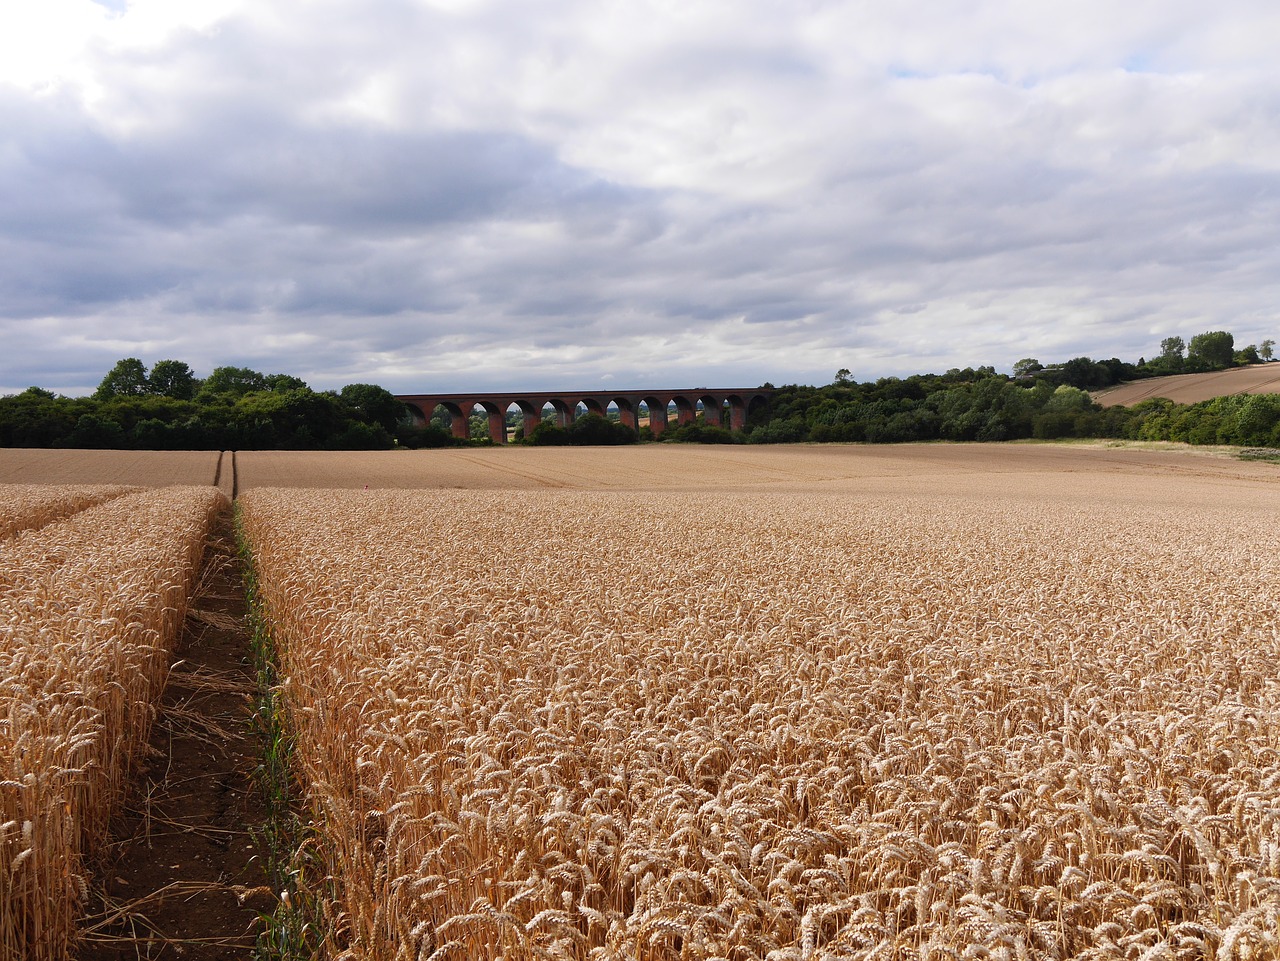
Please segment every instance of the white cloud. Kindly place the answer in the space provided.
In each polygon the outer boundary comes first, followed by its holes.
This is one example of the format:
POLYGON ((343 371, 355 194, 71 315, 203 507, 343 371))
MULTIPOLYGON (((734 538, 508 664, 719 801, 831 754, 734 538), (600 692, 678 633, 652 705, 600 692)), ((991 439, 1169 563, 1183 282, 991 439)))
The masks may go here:
POLYGON ((203 368, 231 362, 305 374, 319 387, 383 377, 390 387, 541 386, 656 380, 828 381, 833 360, 863 376, 1086 353, 1130 357, 1155 352, 1160 336, 1225 327, 1245 343, 1276 334, 1280 83, 1267 40, 1280 30, 1280 12, 1257 0, 1030 3, 929 0, 906 5, 766 0, 609 4, 572 0, 520 6, 490 0, 337 2, 131 0, 122 11, 82 0, 0 7, 0 330, 11 348, 0 362, 0 389, 90 387, 120 354, 161 352, 203 368))

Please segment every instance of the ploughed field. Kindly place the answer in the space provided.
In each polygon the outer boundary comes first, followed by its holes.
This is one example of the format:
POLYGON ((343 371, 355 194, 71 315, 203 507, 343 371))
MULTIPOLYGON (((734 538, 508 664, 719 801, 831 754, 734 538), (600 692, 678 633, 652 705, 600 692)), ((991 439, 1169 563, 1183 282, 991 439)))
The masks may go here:
POLYGON ((1241 394, 1269 394, 1280 393, 1280 364, 1265 363, 1207 373, 1172 375, 1133 381, 1095 392, 1092 398, 1103 406, 1132 405, 1148 399, 1163 397, 1181 404, 1191 404, 1219 397, 1241 394))
MULTIPOLYGON (((296 734, 294 765, 314 828, 301 887, 281 910, 315 909, 326 955, 347 958, 1243 958, 1280 957, 1280 538, 1280 470, 1194 453, 1069 446, 925 446, 901 447, 434 451, 333 455, 238 452, 239 507, 263 609, 280 657, 280 698, 296 734)), ((44 819, 6 809, 0 843, 1 931, 29 937, 43 884, 63 898, 59 931, 77 911, 78 864, 33 839, 69 830, 61 811, 113 802, 118 782, 130 756, 90 753, 146 723, 146 711, 107 717, 96 705, 152 699, 163 660, 167 628, 128 611, 181 606, 158 588, 130 587, 122 571, 163 569, 178 595, 189 582, 187 553, 206 503, 184 488, 170 492, 112 492, 104 505, 76 507, 78 495, 51 489, 53 520, 0 540, 0 598, 7 606, 5 686, 0 694, 0 803, 49 804, 44 819), (139 520, 104 510, 161 496, 174 529, 137 554, 139 520), (13 724, 33 724, 49 691, 59 692, 66 733, 41 726, 39 754, 17 747, 13 724), (44 571, 66 570, 89 608, 71 618, 50 573, 25 574, 38 543, 44 571), (34 643, 42 624, 57 625, 57 658, 34 643), (130 653, 128 631, 149 631, 145 654, 130 653), (128 697, 111 693, 120 674, 131 677, 128 697)), ((75 815, 77 831, 91 838, 102 815, 75 815)))

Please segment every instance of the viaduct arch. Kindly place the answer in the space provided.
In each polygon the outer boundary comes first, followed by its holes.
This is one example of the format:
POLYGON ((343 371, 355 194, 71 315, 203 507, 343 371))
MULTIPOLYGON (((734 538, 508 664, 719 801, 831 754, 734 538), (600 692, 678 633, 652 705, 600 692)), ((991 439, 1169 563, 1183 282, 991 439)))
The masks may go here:
POLYGON ((550 405, 557 426, 567 427, 573 420, 580 405, 588 412, 604 416, 611 405, 617 408, 621 423, 638 430, 641 405, 648 410, 650 429, 656 437, 670 426, 669 409, 674 407, 675 423, 682 425, 693 421, 700 406, 707 424, 741 431, 750 412, 768 401, 773 392, 766 388, 686 389, 564 392, 511 392, 396 395, 396 399, 407 405, 418 423, 427 423, 436 407, 443 407, 449 414, 451 431, 455 437, 468 438, 470 414, 478 406, 486 412, 490 437, 495 444, 507 443, 506 416, 512 406, 517 406, 523 416, 526 433, 533 430, 544 418, 544 409, 550 405))

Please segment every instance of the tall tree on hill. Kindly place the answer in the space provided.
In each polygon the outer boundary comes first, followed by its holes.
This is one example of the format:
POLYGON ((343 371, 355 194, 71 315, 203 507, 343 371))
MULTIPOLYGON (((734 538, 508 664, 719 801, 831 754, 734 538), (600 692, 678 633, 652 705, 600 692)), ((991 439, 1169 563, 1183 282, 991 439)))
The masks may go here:
POLYGON ((1224 331, 1211 331, 1196 335, 1192 338, 1188 347, 1188 360, 1197 361, 1209 369, 1226 369, 1234 365, 1234 338, 1231 333, 1224 331))
POLYGON ((1043 365, 1035 358, 1023 358, 1016 362, 1012 367, 1014 378, 1028 378, 1037 372, 1044 369, 1043 365))

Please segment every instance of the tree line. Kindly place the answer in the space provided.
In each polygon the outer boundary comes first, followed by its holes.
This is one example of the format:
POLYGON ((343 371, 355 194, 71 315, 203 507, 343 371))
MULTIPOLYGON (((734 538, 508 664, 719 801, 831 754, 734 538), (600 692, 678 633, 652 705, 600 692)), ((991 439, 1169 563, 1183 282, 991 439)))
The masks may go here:
MULTIPOLYGON (((1274 340, 1236 350, 1231 333, 1215 330, 1190 338, 1166 337, 1157 356, 1132 363, 1079 357, 1051 366, 1029 357, 1017 362, 1010 377, 988 366, 859 383, 844 369, 826 386, 787 385, 776 389, 767 405, 751 412, 745 431, 734 432, 706 423, 701 413, 693 424, 673 425, 659 438, 664 442, 725 443, 996 441, 1029 438, 1112 438, 1280 448, 1280 395, 1244 395, 1182 405, 1159 397, 1130 407, 1100 407, 1087 392, 1144 377, 1218 370, 1241 364, 1273 361, 1274 340)), ((414 425, 406 406, 377 384, 351 384, 338 391, 314 391, 298 377, 225 365, 201 379, 183 361, 160 360, 148 370, 140 359, 126 358, 116 363, 90 397, 70 398, 36 387, 0 399, 0 446, 162 449, 378 449, 488 443, 487 418, 472 416, 472 440, 458 440, 437 416, 425 425, 414 425)), ((592 413, 563 428, 545 420, 521 440, 526 444, 619 445, 653 438, 647 427, 637 431, 592 413)))
POLYGON ((174 360, 159 360, 149 371, 138 358, 125 358, 116 363, 90 397, 63 397, 36 386, 0 399, 0 446, 149 449, 379 449, 393 447, 397 434, 407 429, 405 406, 379 385, 351 384, 338 391, 313 391, 302 379, 286 374, 265 374, 245 367, 219 366, 207 378, 199 379, 186 363, 174 360))
POLYGON ((1151 359, 1141 358, 1134 364, 1115 358, 1097 361, 1085 356, 1073 358, 1058 366, 1046 367, 1033 358, 1020 359, 1013 367, 1015 377, 1042 377, 1054 383, 1065 384, 1087 390, 1099 390, 1124 382, 1154 377, 1190 373, 1203 373, 1274 360, 1275 341, 1267 338, 1259 344, 1236 349, 1233 335, 1226 331, 1210 331, 1194 336, 1187 342, 1180 335, 1162 339, 1160 353, 1151 359))
POLYGON ((1019 439, 1110 438, 1280 448, 1280 395, 1247 395, 1219 398, 1194 404, 1178 404, 1160 397, 1128 407, 1101 407, 1087 393, 1130 380, 1179 373, 1206 372, 1273 359, 1274 340, 1237 350, 1230 332, 1214 331, 1195 336, 1188 343, 1178 336, 1164 339, 1159 356, 1135 363, 1079 357, 1048 367, 1029 357, 1015 364, 1013 376, 998 374, 991 366, 856 383, 847 370, 840 370, 832 384, 821 387, 791 385, 777 389, 767 408, 753 416, 740 440, 752 443, 855 441, 881 443, 935 440, 995 441, 1019 439))

